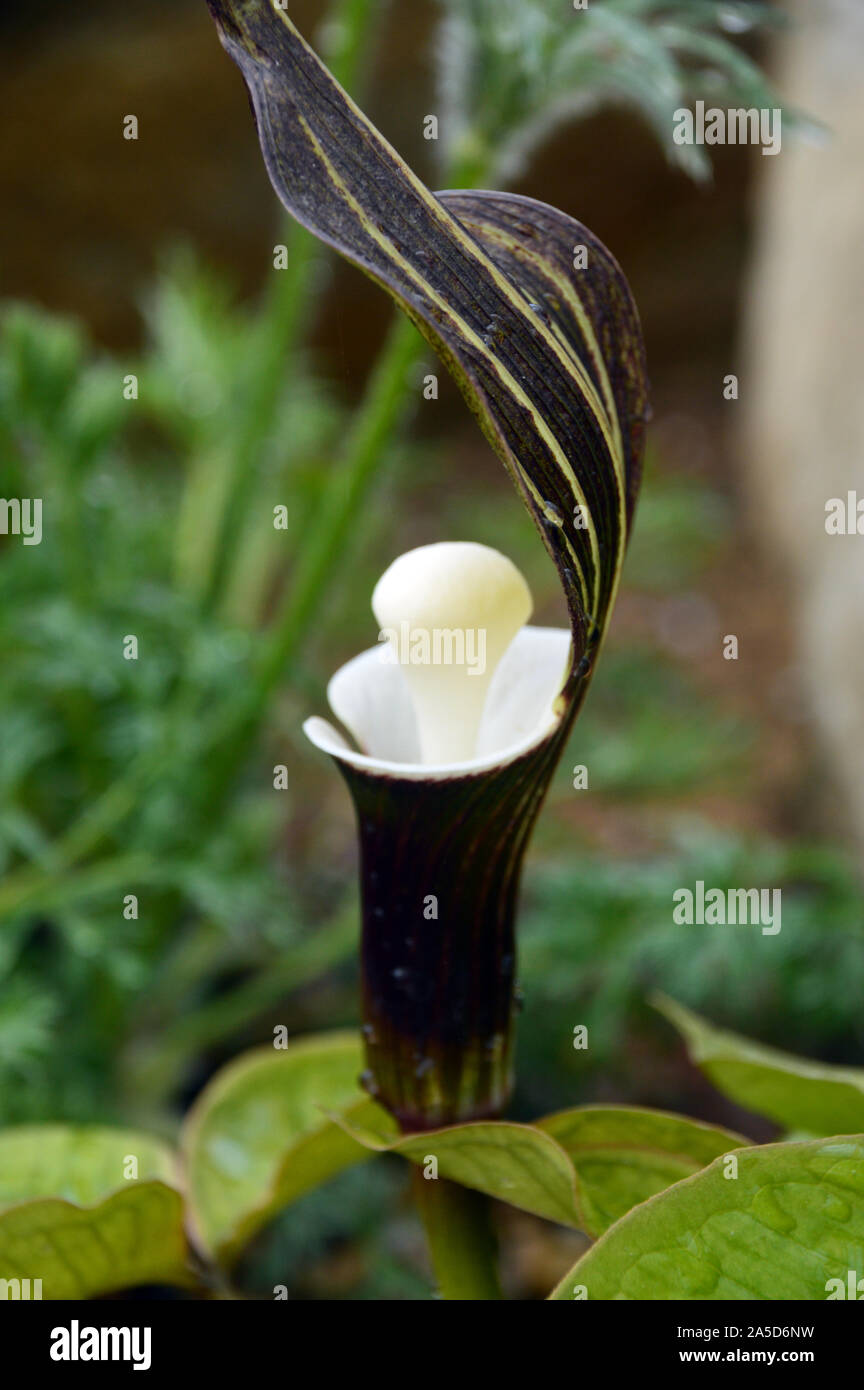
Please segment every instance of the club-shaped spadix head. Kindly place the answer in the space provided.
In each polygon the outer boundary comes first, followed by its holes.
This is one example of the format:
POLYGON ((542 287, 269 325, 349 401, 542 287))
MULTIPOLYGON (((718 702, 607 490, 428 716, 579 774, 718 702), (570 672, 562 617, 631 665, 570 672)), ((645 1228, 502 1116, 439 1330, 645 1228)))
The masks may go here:
POLYGON ((373 593, 372 608, 381 629, 382 658, 400 663, 410 687, 424 764, 457 763, 473 757, 490 682, 507 648, 531 616, 533 604, 529 588, 517 567, 497 550, 472 542, 445 542, 421 547, 400 556, 381 577, 373 593))

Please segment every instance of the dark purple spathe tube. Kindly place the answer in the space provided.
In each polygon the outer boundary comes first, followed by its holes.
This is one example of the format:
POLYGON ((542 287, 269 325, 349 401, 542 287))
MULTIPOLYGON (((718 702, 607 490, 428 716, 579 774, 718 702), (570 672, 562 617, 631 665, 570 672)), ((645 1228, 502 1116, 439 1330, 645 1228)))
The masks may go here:
POLYGON ((511 1094, 516 970, 515 920, 521 868, 527 843, 576 707, 563 717, 554 710, 569 649, 569 632, 525 627, 513 643, 492 682, 479 747, 493 733, 503 746, 453 766, 425 766, 412 760, 410 694, 399 667, 381 665, 379 650, 368 651, 337 673, 330 685, 331 704, 365 752, 355 752, 329 724, 314 718, 305 725, 310 739, 333 756, 348 786, 356 810, 360 851, 364 1036, 367 1065, 364 1085, 407 1131, 501 1115, 511 1094), (527 728, 532 732, 508 741, 507 735, 527 728))

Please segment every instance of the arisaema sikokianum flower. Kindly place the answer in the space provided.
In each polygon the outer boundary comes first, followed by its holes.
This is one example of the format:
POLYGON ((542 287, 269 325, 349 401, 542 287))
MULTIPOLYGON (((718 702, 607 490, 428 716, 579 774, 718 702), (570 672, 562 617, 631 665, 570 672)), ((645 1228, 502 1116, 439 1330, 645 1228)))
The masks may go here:
POLYGON ((338 85, 275 0, 208 0, 223 42, 247 81, 269 177, 284 206, 306 227, 377 281, 419 328, 453 375, 488 439, 509 472, 557 568, 567 603, 569 632, 529 627, 530 597, 518 571, 499 553, 464 541, 425 548, 396 560, 376 588, 374 606, 382 641, 347 664, 330 682, 330 704, 345 733, 316 717, 306 725, 308 736, 336 759, 356 805, 361 849, 366 1084, 406 1130, 500 1115, 510 1093, 516 969, 514 920, 522 861, 533 824, 589 684, 617 588, 638 490, 647 406, 643 347, 638 319, 626 281, 610 253, 583 225, 556 209, 523 197, 497 192, 430 192, 338 85))

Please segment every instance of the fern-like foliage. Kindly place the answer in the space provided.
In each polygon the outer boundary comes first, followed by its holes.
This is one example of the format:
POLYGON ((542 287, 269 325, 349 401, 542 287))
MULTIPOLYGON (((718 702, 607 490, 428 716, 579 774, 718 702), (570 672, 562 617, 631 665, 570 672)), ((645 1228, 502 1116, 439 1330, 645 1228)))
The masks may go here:
POLYGON ((585 115, 604 104, 633 108, 648 122, 670 159, 696 179, 710 175, 710 161, 701 147, 673 144, 673 112, 698 97, 722 106, 777 107, 778 97, 754 60, 736 42, 740 35, 783 21, 773 6, 724 0, 590 0, 586 9, 574 9, 569 0, 440 0, 444 8, 439 47, 439 82, 446 129, 451 137, 444 161, 450 167, 488 160, 491 152, 499 182, 516 177, 536 145, 564 120, 585 115))

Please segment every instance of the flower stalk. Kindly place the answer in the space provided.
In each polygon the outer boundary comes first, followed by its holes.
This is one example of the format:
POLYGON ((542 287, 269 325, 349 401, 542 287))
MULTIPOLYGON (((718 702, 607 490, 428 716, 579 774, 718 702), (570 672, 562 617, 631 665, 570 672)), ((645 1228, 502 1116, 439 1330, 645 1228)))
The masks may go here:
POLYGON ((497 1271, 497 1242, 490 1218, 490 1204, 485 1196, 444 1179, 427 1180, 420 1169, 414 1169, 413 1180, 415 1201, 426 1233, 431 1260, 442 1298, 449 1301, 497 1301, 503 1297, 497 1271))

